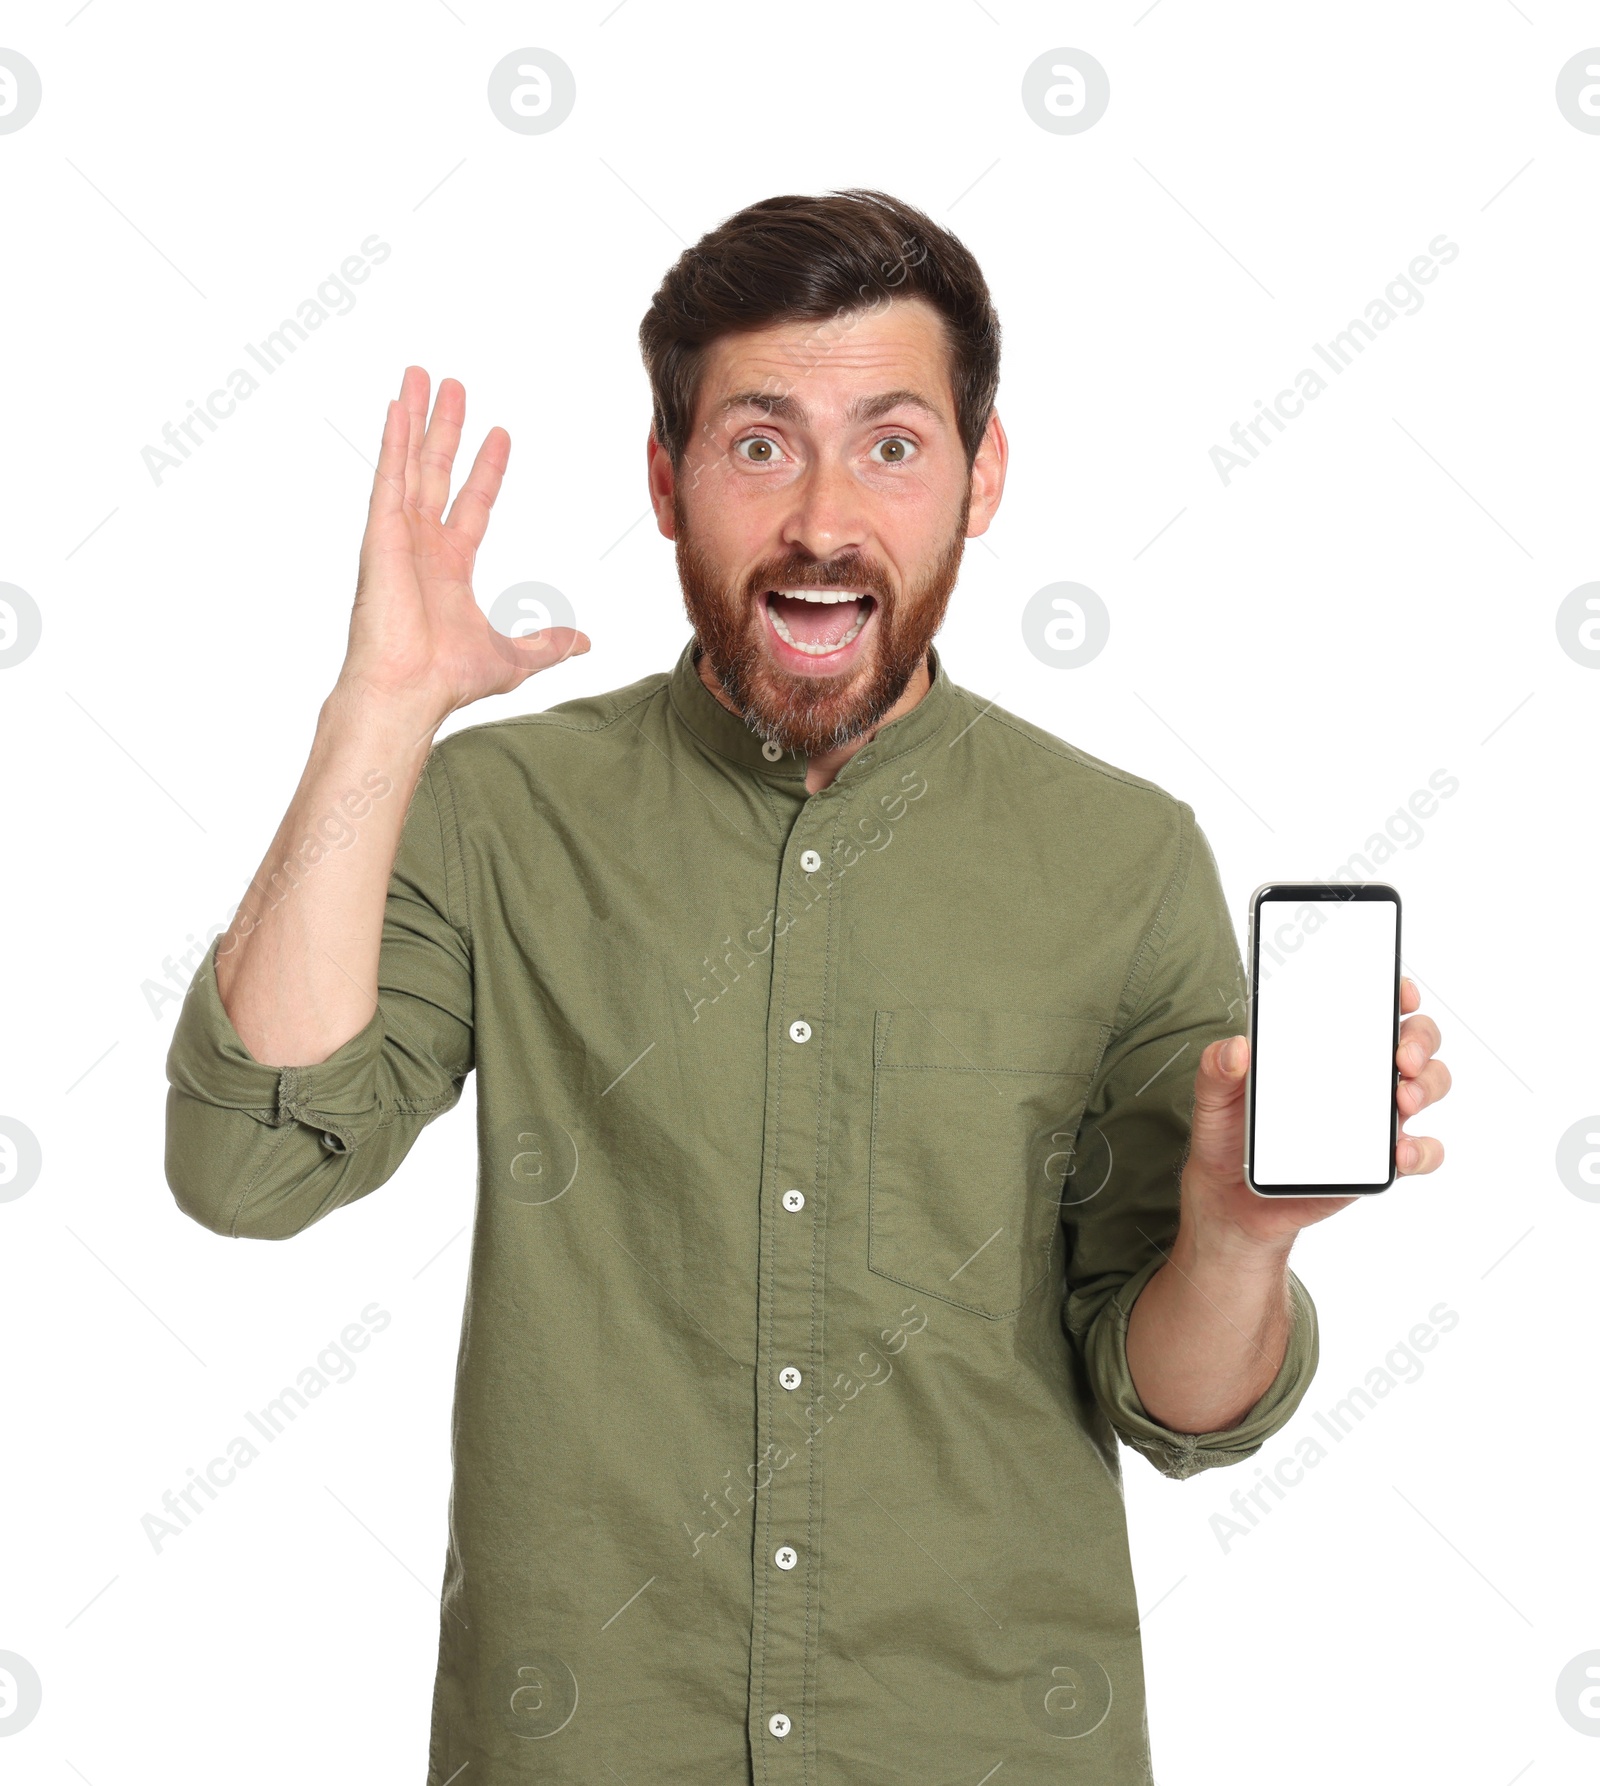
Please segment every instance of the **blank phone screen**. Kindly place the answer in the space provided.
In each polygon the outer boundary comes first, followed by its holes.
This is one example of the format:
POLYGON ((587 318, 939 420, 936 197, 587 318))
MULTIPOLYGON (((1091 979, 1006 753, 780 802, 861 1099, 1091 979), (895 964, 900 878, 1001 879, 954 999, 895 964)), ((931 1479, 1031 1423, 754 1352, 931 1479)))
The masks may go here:
POLYGON ((1394 1029, 1398 904, 1388 899, 1261 898, 1257 913, 1252 1179, 1258 1186, 1383 1186, 1392 1179, 1392 1117, 1395 1095, 1394 1029))

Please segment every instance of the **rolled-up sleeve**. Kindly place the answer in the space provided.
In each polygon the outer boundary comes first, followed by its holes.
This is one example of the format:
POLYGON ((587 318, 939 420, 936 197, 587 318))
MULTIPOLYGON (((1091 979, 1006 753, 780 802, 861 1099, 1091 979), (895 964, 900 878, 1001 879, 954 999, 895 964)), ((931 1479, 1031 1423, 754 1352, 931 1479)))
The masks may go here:
POLYGON ((386 899, 379 967, 379 1005, 364 1027, 319 1064, 281 1068, 256 1061, 240 1039, 218 994, 215 975, 218 938, 194 976, 167 1057, 166 1177, 180 1209, 209 1229, 234 1237, 287 1238, 388 1181, 425 1125, 457 1102, 473 1061, 471 940, 465 927, 461 853, 448 776, 437 748, 426 766, 406 817, 386 899))
POLYGON ((1170 877, 1124 991, 1116 1022, 1092 1084, 1061 1203, 1068 1244, 1063 1326, 1082 1358, 1094 1400, 1119 1438, 1173 1479, 1247 1459, 1290 1419, 1312 1381, 1318 1357, 1317 1317, 1312 1299, 1295 1273, 1289 1273, 1291 1328, 1285 1358, 1272 1384, 1239 1423, 1224 1431, 1186 1435, 1151 1419, 1139 1399, 1126 1357, 1127 1324, 1138 1295, 1164 1262, 1178 1231, 1181 1176, 1189 1138, 1195 1073, 1209 1043, 1247 1030, 1245 987, 1238 946, 1213 854, 1190 806, 1176 801, 1175 856, 1170 877))

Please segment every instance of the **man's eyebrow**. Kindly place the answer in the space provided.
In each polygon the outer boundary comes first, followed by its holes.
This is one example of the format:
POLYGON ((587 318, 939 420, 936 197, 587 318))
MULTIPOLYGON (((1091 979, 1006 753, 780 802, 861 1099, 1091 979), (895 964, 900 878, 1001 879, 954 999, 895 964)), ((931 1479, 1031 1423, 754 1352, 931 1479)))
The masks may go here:
MULTIPOLYGON (((937 420, 944 420, 944 412, 933 402, 916 391, 907 387, 856 399, 846 413, 846 420, 855 423, 870 423, 899 407, 918 409, 937 420)), ((724 413, 744 409, 755 410, 768 419, 802 425, 809 420, 808 411, 791 395, 759 390, 737 392, 724 399, 720 407, 724 413)))
POLYGON ((944 412, 933 402, 914 390, 904 388, 857 399, 848 412, 847 419, 857 422, 871 422, 898 408, 911 408, 920 410, 936 420, 944 420, 944 412))
POLYGON ((807 412, 792 396, 760 390, 750 390, 734 394, 724 399, 720 407, 724 413, 739 409, 756 409, 767 418, 801 424, 807 420, 807 412))

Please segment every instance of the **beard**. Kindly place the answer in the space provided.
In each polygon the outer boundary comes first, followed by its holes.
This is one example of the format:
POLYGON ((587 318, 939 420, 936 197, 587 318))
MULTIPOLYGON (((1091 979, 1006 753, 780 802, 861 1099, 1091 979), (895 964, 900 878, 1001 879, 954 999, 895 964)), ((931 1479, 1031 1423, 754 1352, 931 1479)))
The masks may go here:
POLYGON ((811 757, 844 747, 876 726, 903 695, 944 619, 963 556, 970 497, 970 480, 956 528, 936 562, 915 585, 897 595, 883 566, 856 552, 824 560, 796 552, 760 562, 739 584, 729 588, 692 535, 680 496, 674 499, 676 561, 687 614, 708 667, 742 719, 756 735, 784 750, 811 757), (832 677, 798 675, 773 663, 763 639, 767 590, 803 588, 848 589, 872 597, 870 654, 862 664, 832 677))

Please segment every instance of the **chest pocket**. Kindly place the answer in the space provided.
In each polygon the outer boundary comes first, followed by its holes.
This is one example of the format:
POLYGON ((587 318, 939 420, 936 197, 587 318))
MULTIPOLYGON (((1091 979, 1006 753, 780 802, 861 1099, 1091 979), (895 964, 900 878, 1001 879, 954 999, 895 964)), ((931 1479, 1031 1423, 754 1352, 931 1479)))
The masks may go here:
POLYGON ((1061 1188, 1109 1025, 1083 1018, 996 1010, 935 1007, 875 1013, 872 1133, 870 1147, 868 1264, 871 1271, 994 1320, 1013 1315, 1048 1275, 1059 1229, 1061 1188))

